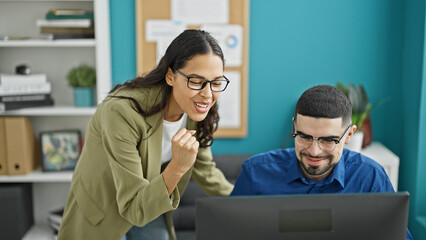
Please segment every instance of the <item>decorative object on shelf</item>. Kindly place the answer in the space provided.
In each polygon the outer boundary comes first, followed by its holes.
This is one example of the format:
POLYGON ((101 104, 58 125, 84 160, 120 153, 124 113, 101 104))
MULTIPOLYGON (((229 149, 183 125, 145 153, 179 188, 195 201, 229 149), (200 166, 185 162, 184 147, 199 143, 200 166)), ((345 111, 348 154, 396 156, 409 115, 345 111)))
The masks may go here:
POLYGON ((58 131, 48 131, 40 133, 41 148, 42 160, 42 167, 43 171, 56 171, 73 170, 77 163, 81 150, 81 135, 79 130, 60 130, 58 131))
POLYGON ((15 73, 18 74, 27 75, 31 74, 31 70, 29 66, 26 64, 19 64, 21 65, 17 65, 15 69, 15 73))
POLYGON ((368 146, 372 140, 372 134, 370 114, 371 110, 387 101, 389 99, 383 99, 372 105, 369 101, 368 96, 363 86, 361 85, 356 86, 350 83, 345 86, 339 81, 336 86, 346 94, 350 100, 352 104, 352 123, 357 126, 357 130, 352 137, 351 141, 345 147, 352 150, 360 152, 361 148, 368 146))
POLYGON ((94 88, 96 84, 96 72, 94 68, 84 64, 78 66, 73 68, 68 72, 67 77, 69 86, 74 87, 74 102, 75 106, 80 107, 89 107, 94 105, 94 88))
POLYGON ((361 131, 364 133, 362 144, 362 148, 364 148, 371 144, 372 142, 372 130, 370 114, 365 118, 364 122, 361 127, 361 131))
POLYGON ((351 139, 349 143, 345 145, 345 148, 349 149, 353 151, 360 152, 362 148, 363 139, 364 137, 364 132, 360 131, 356 131, 352 136, 351 139))

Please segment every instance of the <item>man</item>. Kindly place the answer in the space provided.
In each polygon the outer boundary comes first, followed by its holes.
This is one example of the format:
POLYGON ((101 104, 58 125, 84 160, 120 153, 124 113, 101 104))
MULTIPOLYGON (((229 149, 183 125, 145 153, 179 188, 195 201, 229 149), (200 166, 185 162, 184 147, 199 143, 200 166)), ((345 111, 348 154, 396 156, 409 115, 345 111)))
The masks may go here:
MULTIPOLYGON (((327 85, 318 85, 305 91, 297 102, 293 123, 293 135, 295 143, 295 148, 274 150, 269 152, 256 155, 244 162, 242 170, 237 180, 231 196, 240 195, 296 194, 327 193, 389 192, 395 192, 383 167, 371 159, 358 153, 344 149, 344 144, 348 144, 357 127, 351 123, 352 107, 350 100, 342 91, 335 87, 327 85)), ((413 239, 410 233, 407 229, 407 239, 413 239)))

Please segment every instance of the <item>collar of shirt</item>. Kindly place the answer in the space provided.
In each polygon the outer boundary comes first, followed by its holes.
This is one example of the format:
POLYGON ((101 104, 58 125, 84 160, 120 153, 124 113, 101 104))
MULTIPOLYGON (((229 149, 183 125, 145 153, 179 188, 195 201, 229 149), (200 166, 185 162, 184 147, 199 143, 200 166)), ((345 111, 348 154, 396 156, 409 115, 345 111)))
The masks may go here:
POLYGON ((343 189, 345 186, 345 165, 344 158, 345 154, 342 154, 340 161, 336 165, 330 175, 321 181, 317 182, 309 179, 304 176, 298 164, 298 160, 294 149, 291 149, 290 160, 287 164, 287 173, 285 176, 285 182, 290 183, 300 179, 303 183, 308 184, 315 184, 326 185, 331 184, 335 179, 343 189))

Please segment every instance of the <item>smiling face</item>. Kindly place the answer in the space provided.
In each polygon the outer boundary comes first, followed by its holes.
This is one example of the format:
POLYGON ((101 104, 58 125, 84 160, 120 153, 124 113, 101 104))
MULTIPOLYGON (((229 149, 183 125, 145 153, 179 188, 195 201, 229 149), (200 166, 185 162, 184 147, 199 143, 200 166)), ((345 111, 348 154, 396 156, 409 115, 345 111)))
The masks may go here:
MULTIPOLYGON (((164 119, 168 121, 175 121, 179 120, 184 112, 193 120, 198 122, 205 119, 210 109, 216 102, 220 95, 220 92, 212 92, 210 88, 210 84, 208 84, 201 90, 195 90, 187 88, 187 78, 180 74, 169 69, 166 78, 167 84, 173 88, 166 108, 164 114, 164 119)), ((223 63, 220 57, 212 53, 200 55, 196 55, 186 62, 185 66, 178 70, 189 77, 200 77, 211 80, 222 78, 223 74, 223 63)))
POLYGON ((313 140, 312 144, 308 147, 299 145, 295 143, 295 150, 299 165, 304 175, 308 178, 316 181, 320 181, 329 175, 330 175, 334 167, 340 160, 345 143, 348 143, 356 128, 356 126, 352 126, 348 129, 347 126, 342 126, 342 118, 336 118, 332 119, 326 118, 318 118, 310 117, 298 114, 297 117, 297 123, 295 123, 295 129, 296 133, 300 133, 306 136, 318 137, 338 140, 343 135, 344 135, 333 151, 325 151, 320 148, 317 140, 313 140), (346 129, 349 131, 345 132, 346 129))

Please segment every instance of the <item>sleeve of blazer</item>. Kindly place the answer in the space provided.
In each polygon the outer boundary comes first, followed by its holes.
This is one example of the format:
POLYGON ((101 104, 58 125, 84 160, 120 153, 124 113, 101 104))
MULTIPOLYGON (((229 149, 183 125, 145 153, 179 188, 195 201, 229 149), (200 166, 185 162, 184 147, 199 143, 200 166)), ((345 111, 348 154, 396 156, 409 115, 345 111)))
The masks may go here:
POLYGON ((225 177, 222 172, 216 166, 215 162, 212 161, 212 156, 210 148, 200 148, 194 166, 192 173, 192 177, 196 183, 200 185, 204 191, 208 196, 227 196, 232 192, 233 186, 225 177))
POLYGON ((138 150, 138 146, 141 140, 145 137, 148 125, 144 121, 142 117, 132 110, 126 101, 111 101, 102 113, 103 120, 102 133, 102 140, 108 159, 112 173, 115 187, 117 192, 116 199, 119 209, 120 215, 133 224, 137 226, 142 226, 148 223, 163 213, 176 209, 180 199, 179 192, 175 191, 172 203, 168 195, 167 189, 161 174, 155 177, 150 181, 144 178, 140 154, 138 150))

